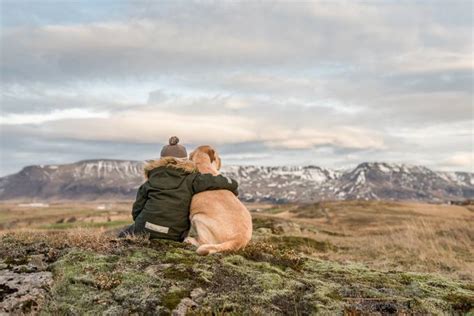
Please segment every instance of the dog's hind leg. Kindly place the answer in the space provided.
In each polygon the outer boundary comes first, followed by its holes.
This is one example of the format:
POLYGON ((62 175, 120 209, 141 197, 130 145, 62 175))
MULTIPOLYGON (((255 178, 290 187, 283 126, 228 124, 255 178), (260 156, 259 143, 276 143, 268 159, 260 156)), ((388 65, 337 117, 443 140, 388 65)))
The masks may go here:
POLYGON ((192 225, 194 228, 196 232, 197 236, 196 238, 198 245, 205 244, 212 244, 217 243, 217 242, 214 235, 212 230, 207 226, 213 224, 211 221, 207 220, 208 221, 200 219, 198 216, 195 216, 192 221, 192 225))
POLYGON ((239 239, 236 239, 228 241, 218 244, 203 244, 196 249, 197 254, 202 255, 207 255, 219 252, 224 252, 228 251, 237 250, 241 248, 242 246, 242 241, 239 239))

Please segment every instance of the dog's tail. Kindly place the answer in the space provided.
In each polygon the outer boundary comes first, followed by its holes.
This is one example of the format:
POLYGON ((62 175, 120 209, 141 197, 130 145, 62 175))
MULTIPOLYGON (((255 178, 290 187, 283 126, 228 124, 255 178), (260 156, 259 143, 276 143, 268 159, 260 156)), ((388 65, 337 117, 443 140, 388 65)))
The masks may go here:
POLYGON ((207 255, 219 252, 223 252, 232 250, 236 250, 240 249, 243 245, 242 246, 242 241, 238 239, 234 239, 234 240, 227 241, 219 244, 204 244, 198 247, 196 251, 198 255, 207 255))

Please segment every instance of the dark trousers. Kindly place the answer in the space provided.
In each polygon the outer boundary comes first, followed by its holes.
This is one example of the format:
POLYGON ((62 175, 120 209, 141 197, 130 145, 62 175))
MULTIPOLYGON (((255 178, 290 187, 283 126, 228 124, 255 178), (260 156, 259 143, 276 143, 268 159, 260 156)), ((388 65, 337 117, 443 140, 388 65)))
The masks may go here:
POLYGON ((120 238, 125 238, 125 237, 134 235, 135 225, 136 224, 132 224, 132 225, 124 227, 119 233, 118 236, 120 238))

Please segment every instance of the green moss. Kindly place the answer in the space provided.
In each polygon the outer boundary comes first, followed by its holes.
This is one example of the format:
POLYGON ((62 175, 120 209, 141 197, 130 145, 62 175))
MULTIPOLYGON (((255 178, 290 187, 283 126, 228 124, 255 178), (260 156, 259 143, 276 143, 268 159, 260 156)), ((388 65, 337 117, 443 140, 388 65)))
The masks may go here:
POLYGON ((359 297, 379 298, 394 297, 394 303, 398 308, 415 309, 422 313, 439 313, 445 311, 466 312, 473 308, 472 298, 474 293, 464 289, 462 283, 427 274, 423 274, 399 272, 383 272, 371 270, 359 265, 346 265, 344 266, 329 262, 316 262, 312 261, 306 263, 305 268, 313 272, 314 277, 318 277, 323 282, 337 286, 342 297, 354 298, 359 297), (350 283, 351 287, 343 286, 350 283))
POLYGON ((146 248, 143 248, 139 249, 135 249, 129 252, 126 252, 126 257, 121 260, 125 261, 131 265, 136 265, 136 266, 152 264, 154 262, 158 261, 162 254, 161 254, 156 251, 152 249, 146 248))
POLYGON ((212 269, 212 265, 198 263, 194 265, 192 269, 194 274, 194 278, 196 282, 203 284, 209 284, 214 274, 212 269))
POLYGON ((173 310, 179 304, 182 299, 189 296, 190 292, 189 290, 182 290, 178 289, 169 292, 164 295, 162 299, 163 306, 167 307, 169 310, 173 310))
POLYGON ((180 265, 174 266, 168 268, 163 271, 163 275, 165 278, 174 280, 179 281, 188 280, 192 278, 193 276, 193 272, 191 268, 186 268, 186 266, 181 264, 180 265))
POLYGON ((163 261, 167 263, 178 264, 184 264, 190 266, 191 266, 197 262, 206 260, 206 258, 197 255, 194 249, 191 249, 177 248, 175 249, 169 249, 164 256, 163 261))
POLYGON ((451 306, 453 310, 458 311, 465 313, 470 312, 474 312, 474 295, 467 291, 463 291, 456 289, 444 295, 443 299, 447 301, 451 306))
POLYGON ((276 245, 280 248, 291 249, 307 253, 320 252, 326 252, 330 250, 336 250, 336 247, 328 241, 318 241, 311 238, 298 236, 273 236, 265 239, 268 242, 276 245))
POLYGON ((135 288, 139 288, 143 286, 145 284, 152 282, 156 284, 157 286, 160 284, 159 279, 155 278, 141 272, 142 271, 126 270, 128 271, 124 272, 123 271, 121 287, 125 287, 130 289, 135 288))
MULTIPOLYGON (((136 241, 117 241, 113 248, 97 251, 73 249, 64 249, 58 260, 51 266, 54 277, 54 281, 48 301, 42 312, 46 314, 101 314, 105 313, 120 314, 168 314, 197 287, 206 292, 193 312, 197 314, 241 314, 280 315, 341 314, 345 313, 362 314, 463 314, 472 310, 474 293, 471 284, 435 275, 394 271, 388 272, 370 269, 360 264, 339 264, 335 262, 305 258, 288 248, 297 247, 302 240, 293 238, 283 239, 279 238, 250 244, 244 251, 203 257, 198 256, 192 248, 182 244, 166 241, 143 243, 136 241), (292 246, 281 247, 281 240, 292 246)), ((42 247, 24 244, 9 237, 0 247, 27 257, 42 247)), ((47 250, 49 245, 42 245, 47 250)))
POLYGON ((271 291, 278 289, 283 289, 285 285, 284 273, 279 269, 273 266, 266 262, 255 262, 247 260, 241 256, 237 255, 233 255, 235 256, 230 256, 223 259, 223 263, 228 267, 232 267, 233 270, 237 271, 242 274, 250 274, 255 275, 255 279, 257 284, 265 290, 271 291))
POLYGON ((286 267, 291 268, 295 270, 300 270, 304 263, 306 259, 298 255, 295 251, 291 249, 289 250, 284 248, 276 247, 272 244, 267 242, 256 242, 248 245, 245 249, 237 253, 241 254, 244 257, 251 260, 258 261, 264 261, 284 268, 286 267))
POLYGON ((60 277, 67 278, 72 277, 78 275, 79 272, 86 272, 86 274, 90 274, 92 272, 103 272, 110 271, 117 262, 117 257, 112 255, 112 256, 103 255, 88 251, 74 250, 64 256, 58 261, 55 263, 53 267, 60 277))
POLYGON ((130 307, 130 311, 147 310, 153 310, 158 303, 156 297, 160 297, 163 283, 157 278, 144 273, 139 265, 143 263, 144 255, 151 250, 144 249, 143 251, 133 251, 131 255, 126 257, 119 257, 111 255, 103 255, 95 253, 75 250, 66 255, 55 263, 53 267, 55 278, 55 283, 52 289, 53 298, 46 308, 50 313, 66 314, 78 311, 91 311, 91 314, 100 314, 112 305, 120 303, 130 307), (139 300, 143 306, 134 307, 132 302, 139 300), (155 297, 151 302, 149 296, 155 297), (96 302, 106 302, 100 305, 96 302))
POLYGON ((260 284, 260 285, 264 290, 269 291, 280 289, 286 284, 283 283, 285 283, 284 279, 282 277, 275 273, 263 273, 258 276, 258 280, 260 284))

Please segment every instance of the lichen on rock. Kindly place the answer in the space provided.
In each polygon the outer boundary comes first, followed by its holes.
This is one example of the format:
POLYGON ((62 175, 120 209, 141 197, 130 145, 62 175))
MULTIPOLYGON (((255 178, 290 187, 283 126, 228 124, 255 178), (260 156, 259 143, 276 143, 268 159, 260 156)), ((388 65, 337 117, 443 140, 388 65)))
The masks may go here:
POLYGON ((0 314, 29 314, 38 312, 41 306, 47 298, 49 288, 53 282, 52 273, 48 272, 18 273, 5 269, 0 271, 0 314))
POLYGON ((460 314, 472 311, 474 304, 474 291, 472 284, 432 274, 376 270, 357 263, 340 263, 312 258, 297 250, 300 244, 319 248, 321 244, 312 244, 303 239, 265 236, 253 242, 245 249, 237 252, 203 257, 197 255, 191 246, 169 241, 119 240, 108 236, 101 239, 101 245, 96 247, 77 241, 59 242, 44 235, 25 239, 18 235, 11 235, 1 238, 0 255, 15 252, 21 260, 8 259, 0 273, 0 283, 3 303, 6 297, 12 295, 2 284, 9 284, 1 276, 30 277, 38 273, 50 279, 42 279, 47 285, 36 310, 46 314, 70 314, 139 315, 236 314, 289 315, 378 313, 383 314, 460 314), (47 271, 17 274, 13 268, 40 260, 48 261, 47 271), (48 257, 46 253, 52 250, 55 256, 48 257))

